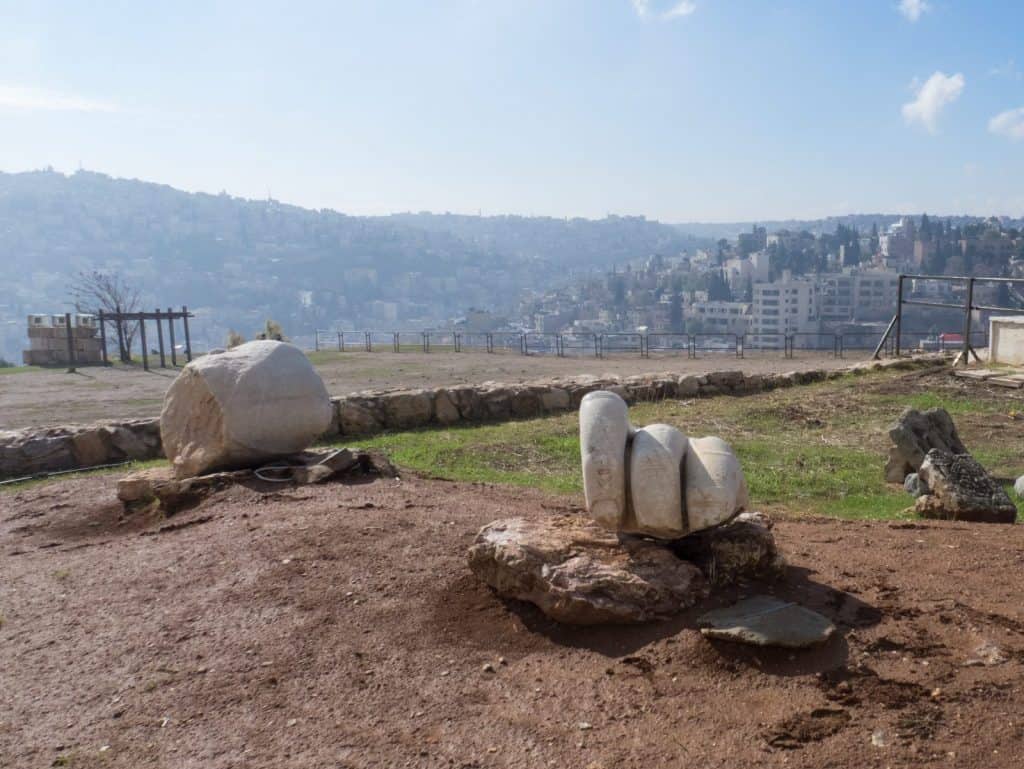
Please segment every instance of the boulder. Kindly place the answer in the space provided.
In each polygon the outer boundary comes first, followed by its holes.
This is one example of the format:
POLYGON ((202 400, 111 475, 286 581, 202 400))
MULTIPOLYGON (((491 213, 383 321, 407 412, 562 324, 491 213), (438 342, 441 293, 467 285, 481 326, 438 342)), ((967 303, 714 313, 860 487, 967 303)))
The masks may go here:
POLYGON ((885 471, 886 482, 903 483, 907 475, 918 471, 927 453, 932 449, 939 449, 955 454, 966 454, 967 450, 960 439, 952 419, 946 410, 941 408, 933 408, 922 412, 908 407, 889 431, 889 436, 894 445, 890 449, 885 471))
POLYGON ((1024 474, 1015 480, 1014 488, 1015 494, 1020 498, 1024 498, 1024 474))
POLYGON ((688 535, 673 543, 671 547, 678 556, 697 565, 711 584, 717 586, 733 585, 744 579, 773 580, 782 576, 786 567, 785 561, 778 551, 772 532, 772 523, 768 516, 758 512, 740 513, 728 523, 688 535))
POLYGON ((690 438, 686 457, 684 474, 685 506, 689 531, 696 531, 723 523, 748 506, 749 500, 746 482, 738 460, 729 445, 718 437, 690 438))
POLYGON ((668 616, 696 603, 707 595, 707 584, 696 566, 675 556, 667 547, 645 539, 619 536, 580 516, 560 516, 537 521, 510 519, 493 522, 482 529, 468 552, 469 569, 503 597, 531 602, 553 620, 576 625, 639 623, 668 616))
POLYGON ((268 340, 247 342, 221 354, 201 356, 187 365, 172 384, 165 397, 160 426, 164 450, 179 478, 193 476, 219 469, 241 468, 303 450, 327 430, 332 421, 332 406, 322 380, 301 350, 287 343, 268 340))
POLYGON ((921 517, 998 523, 1014 523, 1018 510, 1004 490, 973 457, 965 453, 956 454, 940 449, 931 449, 920 466, 919 475, 931 492, 916 499, 915 508, 921 517))

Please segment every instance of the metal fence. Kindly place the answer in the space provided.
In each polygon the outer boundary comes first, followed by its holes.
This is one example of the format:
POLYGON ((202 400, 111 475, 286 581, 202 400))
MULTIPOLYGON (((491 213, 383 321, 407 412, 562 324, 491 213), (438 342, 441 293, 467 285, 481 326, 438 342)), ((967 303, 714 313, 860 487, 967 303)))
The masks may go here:
MULTIPOLYGON (((847 352, 876 350, 878 346, 878 334, 869 332, 837 333, 745 334, 652 332, 648 333, 581 333, 567 334, 532 332, 380 331, 350 331, 316 330, 313 347, 318 351, 359 352, 483 352, 491 354, 517 354, 526 356, 595 357, 630 355, 645 358, 654 354, 660 357, 676 355, 691 358, 718 356, 742 358, 749 353, 780 353, 787 358, 795 357, 799 352, 828 354, 842 359, 847 352)), ((976 331, 971 338, 974 346, 985 346, 988 332, 976 331)), ((883 348, 888 354, 896 354, 896 338, 891 333, 883 348)), ((960 343, 938 341, 933 349, 956 349, 960 343)), ((903 340, 926 334, 903 329, 903 340)))

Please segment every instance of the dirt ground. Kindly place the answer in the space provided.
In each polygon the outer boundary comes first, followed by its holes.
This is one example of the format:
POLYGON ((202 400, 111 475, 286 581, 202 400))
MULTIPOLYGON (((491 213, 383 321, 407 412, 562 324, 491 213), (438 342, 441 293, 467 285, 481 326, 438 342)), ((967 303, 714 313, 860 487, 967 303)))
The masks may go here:
MULTIPOLYGON (((610 373, 624 375, 666 371, 693 373, 727 369, 741 369, 748 373, 784 372, 794 370, 841 367, 866 357, 866 352, 849 352, 844 360, 815 352, 796 350, 794 359, 786 359, 781 352, 750 354, 742 360, 727 354, 707 354, 688 360, 685 355, 643 358, 622 355, 601 359, 590 357, 521 356, 516 354, 383 352, 318 353, 314 359, 331 395, 342 395, 365 389, 411 388, 494 381, 519 382, 557 376, 610 373)), ((136 366, 111 368, 87 367, 69 375, 62 368, 0 375, 0 429, 57 425, 158 416, 163 396, 177 372, 172 369, 153 368, 149 373, 136 366)))
POLYGON ((871 767, 945 766, 989 768, 1024 766, 1024 526, 928 522, 855 522, 809 518, 780 520, 775 531, 791 566, 781 585, 744 587, 672 620, 636 627, 573 629, 557 626, 528 605, 500 601, 468 572, 464 554, 479 526, 505 516, 544 517, 572 512, 574 501, 524 490, 413 478, 296 488, 234 487, 168 519, 123 517, 114 497, 115 476, 92 476, 0 494, 0 766, 9 767, 515 767, 871 767), (841 631, 822 649, 794 653, 707 642, 693 627, 701 609, 766 589, 833 617, 841 631))

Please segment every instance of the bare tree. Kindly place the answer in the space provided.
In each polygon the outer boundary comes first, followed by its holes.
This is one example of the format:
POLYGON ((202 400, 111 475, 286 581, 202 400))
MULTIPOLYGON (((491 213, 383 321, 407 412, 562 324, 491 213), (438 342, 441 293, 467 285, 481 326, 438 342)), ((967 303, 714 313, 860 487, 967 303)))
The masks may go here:
MULTIPOLYGON (((140 298, 138 289, 130 284, 118 272, 106 273, 98 271, 80 272, 72 284, 70 291, 77 312, 97 314, 101 311, 106 314, 134 313, 139 312, 140 298)), ((115 328, 120 360, 126 363, 131 361, 130 350, 139 325, 138 321, 116 320, 111 322, 115 328)))

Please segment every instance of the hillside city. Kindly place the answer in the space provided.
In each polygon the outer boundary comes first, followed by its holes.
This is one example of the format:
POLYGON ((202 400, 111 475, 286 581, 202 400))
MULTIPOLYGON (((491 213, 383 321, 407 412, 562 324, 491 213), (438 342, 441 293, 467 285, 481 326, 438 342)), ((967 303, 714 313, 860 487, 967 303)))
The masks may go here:
MULTIPOLYGON (((573 334, 646 333, 724 335, 706 343, 728 347, 727 335, 744 336, 746 348, 782 346, 782 336, 799 336, 799 346, 829 346, 824 334, 839 333, 877 340, 894 311, 899 273, 1021 277, 1024 273, 1024 221, 1004 218, 857 215, 825 220, 732 224, 667 224, 638 217, 609 216, 601 220, 415 213, 366 218, 222 195, 189 193, 166 186, 81 171, 68 176, 48 170, 0 176, 0 247, 17 273, 30 277, 0 286, 0 359, 21 361, 28 314, 72 311, 75 279, 91 270, 119 276, 141 293, 140 310, 187 306, 194 315, 192 343, 197 352, 223 346, 228 338, 251 338, 272 318, 290 339, 309 349, 340 331, 495 331, 573 334)), ((926 340, 959 329, 956 313, 919 309, 908 331, 926 340)), ((905 295, 958 302, 962 285, 920 281, 908 284, 905 295)), ((977 300, 1006 307, 1018 306, 1018 297, 1009 288, 979 285, 977 300)))

